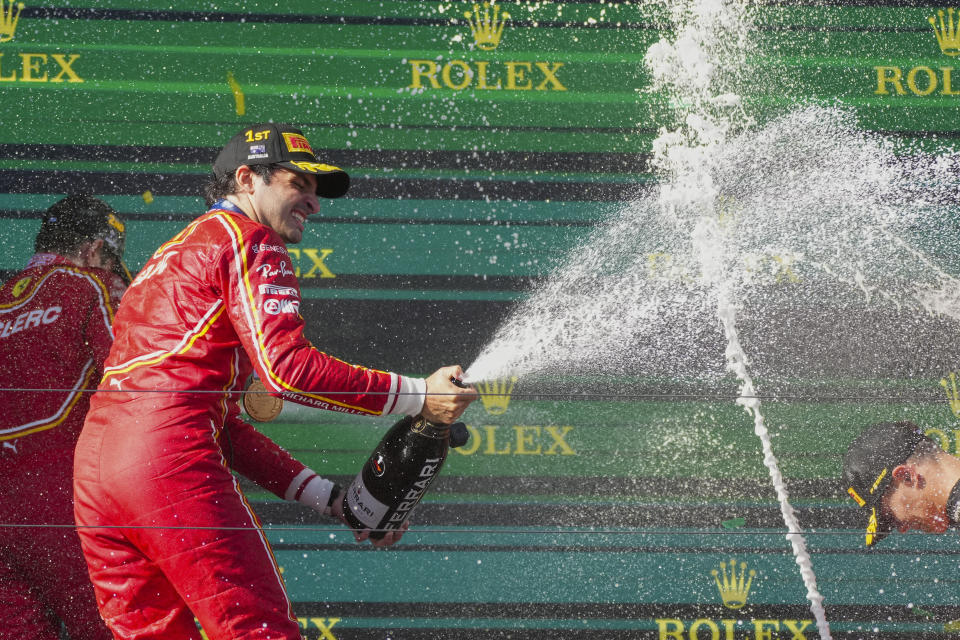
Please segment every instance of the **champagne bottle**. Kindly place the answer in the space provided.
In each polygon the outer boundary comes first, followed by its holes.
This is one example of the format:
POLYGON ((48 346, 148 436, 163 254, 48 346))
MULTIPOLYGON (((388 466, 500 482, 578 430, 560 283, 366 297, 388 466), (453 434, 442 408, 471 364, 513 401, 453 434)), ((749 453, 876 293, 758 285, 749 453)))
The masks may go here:
POLYGON ((431 423, 421 416, 406 416, 391 427, 377 446, 345 493, 343 500, 343 516, 352 529, 371 529, 370 538, 380 539, 403 524, 439 473, 449 448, 464 445, 469 435, 463 422, 449 425, 431 423))

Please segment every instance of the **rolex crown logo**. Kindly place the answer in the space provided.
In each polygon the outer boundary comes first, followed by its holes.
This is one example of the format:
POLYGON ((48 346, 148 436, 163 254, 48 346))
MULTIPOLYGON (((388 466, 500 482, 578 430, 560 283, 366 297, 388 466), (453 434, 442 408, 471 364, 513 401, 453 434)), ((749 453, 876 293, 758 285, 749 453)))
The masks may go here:
POLYGON ((484 407, 487 412, 492 415, 500 415, 506 412, 510 401, 512 391, 517 380, 515 376, 508 379, 504 378, 477 383, 476 387, 484 407))
POLYGON ((746 562, 740 562, 738 574, 736 559, 731 559, 728 574, 726 562, 720 562, 720 570, 712 570, 711 574, 715 580, 723 602, 724 606, 731 609, 741 609, 745 604, 750 591, 753 578, 756 574, 756 570, 750 570, 748 575, 746 568, 746 562))
POLYGON ((955 372, 951 372, 947 377, 941 379, 940 383, 946 393, 950 408, 955 416, 960 417, 960 392, 958 392, 957 381, 955 372))
POLYGON ((937 16, 929 16, 928 20, 933 28, 940 48, 943 53, 950 56, 957 56, 960 52, 960 22, 955 22, 954 18, 955 8, 949 8, 946 13, 942 9, 937 12, 937 16))
POLYGON ((473 4, 473 11, 463 12, 470 27, 476 46, 483 50, 493 50, 497 48, 500 42, 505 25, 510 16, 506 11, 501 12, 499 6, 490 2, 483 2, 482 7, 478 4, 473 4))
POLYGON ((24 7, 22 2, 16 3, 12 0, 8 3, 4 0, 0 0, 0 42, 4 42, 12 40, 16 29, 20 14, 24 7))

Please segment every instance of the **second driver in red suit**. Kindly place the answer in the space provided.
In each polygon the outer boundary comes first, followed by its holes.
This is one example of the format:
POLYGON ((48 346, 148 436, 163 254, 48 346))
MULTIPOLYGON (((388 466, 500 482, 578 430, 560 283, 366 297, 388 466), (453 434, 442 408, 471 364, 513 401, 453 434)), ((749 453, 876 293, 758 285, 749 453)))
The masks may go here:
MULTIPOLYGON (((300 639, 299 627, 270 547, 231 469, 278 495, 338 516, 340 490, 239 418, 237 399, 251 373, 288 400, 335 411, 372 415, 421 413, 433 422, 452 423, 477 395, 450 382, 462 374, 459 366, 445 367, 423 380, 349 364, 317 350, 303 335, 304 322, 299 313, 300 291, 285 244, 300 242, 307 217, 319 211, 319 199, 343 196, 350 182, 346 172, 318 161, 301 131, 285 125, 261 124, 246 128, 231 139, 218 155, 207 195, 213 206, 155 252, 128 289, 114 325, 115 341, 77 447, 74 477, 76 522, 101 613, 116 638, 200 638, 194 615, 211 640, 300 639)), ((376 543, 388 546, 400 538, 400 531, 376 543)))
POLYGON ((88 195, 73 194, 56 202, 44 212, 34 244, 35 252, 25 267, 0 288, 0 374, 7 388, 0 394, 3 410, 0 414, 0 598, 0 636, 5 640, 58 640, 62 622, 72 640, 106 640, 111 636, 99 615, 78 539, 73 529, 72 474, 74 450, 89 403, 113 339, 111 326, 117 304, 129 280, 122 261, 126 227, 107 203, 88 195))

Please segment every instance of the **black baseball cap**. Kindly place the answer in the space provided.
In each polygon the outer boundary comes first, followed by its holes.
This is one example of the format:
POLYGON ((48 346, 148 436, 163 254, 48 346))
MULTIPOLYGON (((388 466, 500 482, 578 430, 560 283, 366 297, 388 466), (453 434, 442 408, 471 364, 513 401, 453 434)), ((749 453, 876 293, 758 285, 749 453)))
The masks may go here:
POLYGON ((130 273, 123 261, 126 231, 124 223, 112 207, 100 199, 84 194, 72 194, 58 201, 48 208, 41 218, 41 224, 35 240, 35 250, 40 251, 65 252, 74 250, 84 242, 99 239, 104 240, 103 249, 114 261, 114 272, 128 283, 132 280, 130 273))
POLYGON ((231 174, 242 165, 276 164, 296 172, 315 175, 317 179, 317 195, 326 198, 339 198, 347 192, 350 182, 348 174, 340 168, 320 162, 300 129, 285 124, 263 123, 249 126, 232 137, 219 153, 213 165, 213 172, 219 176, 231 174))
POLYGON ((908 421, 876 423, 868 427, 850 444, 843 462, 843 486, 858 506, 858 523, 866 532, 865 545, 870 548, 884 538, 893 528, 893 521, 882 509, 882 497, 891 483, 893 470, 907 460, 914 452, 920 442, 930 440, 916 424, 908 421))

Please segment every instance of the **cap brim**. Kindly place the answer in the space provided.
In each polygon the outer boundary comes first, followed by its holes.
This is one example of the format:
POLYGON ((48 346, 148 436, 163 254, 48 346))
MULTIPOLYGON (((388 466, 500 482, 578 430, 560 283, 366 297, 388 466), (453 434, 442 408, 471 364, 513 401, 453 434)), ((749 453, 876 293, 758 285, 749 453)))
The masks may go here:
POLYGON ((343 170, 333 166, 320 163, 296 162, 279 162, 278 165, 296 172, 310 174, 317 177, 317 195, 324 198, 338 198, 346 194, 350 185, 349 175, 343 170))

